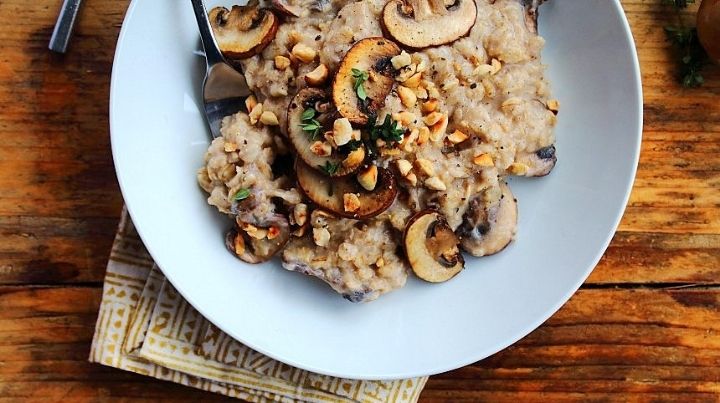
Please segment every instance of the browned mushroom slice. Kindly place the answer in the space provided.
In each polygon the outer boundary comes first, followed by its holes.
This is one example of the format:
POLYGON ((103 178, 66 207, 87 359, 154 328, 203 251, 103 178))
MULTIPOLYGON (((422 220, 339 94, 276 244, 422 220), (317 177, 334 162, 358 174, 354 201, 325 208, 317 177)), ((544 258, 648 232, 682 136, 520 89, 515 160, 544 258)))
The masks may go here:
POLYGON ((449 226, 444 217, 436 211, 428 210, 416 214, 410 221, 405 231, 404 238, 404 244, 408 260, 415 274, 423 280, 434 283, 447 281, 459 273, 464 267, 464 260, 459 248, 459 239, 449 226))
POLYGON ((252 0, 245 6, 233 6, 231 11, 223 7, 213 8, 209 14, 209 19, 215 35, 216 40, 221 51, 227 58, 234 60, 247 58, 259 53, 273 40, 278 28, 278 20, 272 11, 265 9, 261 9, 257 0, 252 0))
POLYGON ((253 264, 265 262, 271 258, 284 247, 290 237, 290 229, 288 221, 283 215, 275 214, 268 219, 261 222, 253 219, 248 219, 252 222, 238 222, 238 226, 229 231, 226 237, 226 246, 234 255, 245 262, 253 264))
POLYGON ((475 0, 457 0, 447 7, 444 0, 390 0, 384 8, 382 15, 382 23, 384 28, 391 37, 401 44, 416 49, 442 45, 450 43, 468 34, 476 20, 477 10, 475 0))
POLYGON ((461 239, 461 244, 464 250, 475 256, 484 256, 494 254, 504 249, 514 238, 517 226, 517 205, 513 195, 508 185, 504 183, 487 189, 471 201, 468 210, 463 218, 463 223, 456 231, 461 239))
POLYGON ((392 89, 394 84, 393 69, 390 59, 400 53, 400 48, 393 42, 383 37, 373 37, 358 41, 346 54, 342 60, 334 79, 332 89, 334 102, 341 115, 356 124, 367 124, 368 116, 375 113, 384 105, 385 99, 392 89), (360 98, 358 88, 362 84, 365 100, 360 98), (366 78, 358 78, 366 75, 366 78))
POLYGON ((287 17, 300 17, 302 14, 302 8, 288 4, 287 0, 272 0, 271 5, 274 9, 278 11, 283 15, 287 17))
POLYGON ((525 153, 519 154, 516 158, 516 162, 522 164, 526 167, 525 172, 520 176, 535 177, 540 177, 548 175, 552 171, 555 166, 557 161, 555 145, 549 145, 551 146, 544 147, 532 153, 525 153))
POLYGON ((324 90, 312 88, 305 88, 299 92, 291 102, 288 108, 287 129, 288 136, 299 157, 308 165, 316 169, 321 169, 325 174, 335 177, 345 176, 354 172, 362 165, 365 155, 363 146, 359 146, 362 151, 347 155, 341 155, 339 150, 330 150, 330 154, 326 156, 320 155, 313 151, 313 144, 317 141, 324 141, 323 134, 327 129, 333 129, 333 119, 337 114, 327 94, 324 90), (332 167, 332 169, 325 169, 325 167, 332 167))
POLYGON ((308 198, 321 208, 343 217, 355 219, 367 219, 378 215, 390 207, 397 196, 397 188, 395 178, 389 170, 382 168, 378 168, 378 176, 377 183, 373 191, 366 190, 358 183, 354 177, 331 178, 307 166, 302 160, 298 159, 296 163, 296 172, 299 187, 308 198), (353 201, 352 206, 348 202, 348 198, 353 201))

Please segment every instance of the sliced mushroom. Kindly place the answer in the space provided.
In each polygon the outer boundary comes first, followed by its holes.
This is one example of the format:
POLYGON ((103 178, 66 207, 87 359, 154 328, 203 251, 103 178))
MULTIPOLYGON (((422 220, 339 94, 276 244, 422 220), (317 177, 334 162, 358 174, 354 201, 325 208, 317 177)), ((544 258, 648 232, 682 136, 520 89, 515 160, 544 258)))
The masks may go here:
POLYGON ((255 264, 264 262, 270 259, 283 248, 290 238, 290 227, 287 219, 283 216, 279 214, 272 215, 269 219, 259 222, 247 215, 237 218, 248 220, 243 222, 239 222, 237 227, 230 230, 226 236, 226 246, 232 253, 240 259, 248 263, 255 264), (243 229, 243 224, 249 224, 258 231, 262 231, 267 234, 261 238, 253 237, 250 233, 243 229))
POLYGON ((504 249, 513 239, 516 233, 517 223, 517 205, 513 195, 508 185, 504 183, 487 189, 471 201, 468 210, 463 218, 463 223, 456 231, 461 239, 461 244, 464 250, 475 256, 484 256, 494 254, 504 249))
POLYGON ((209 18, 216 40, 221 51, 227 58, 235 60, 248 58, 261 52, 274 38, 278 28, 278 20, 272 11, 265 9, 261 9, 257 0, 252 0, 245 6, 233 6, 231 11, 224 7, 217 7, 212 9, 209 14, 209 18))
POLYGON ((317 113, 316 120, 324 126, 318 133, 324 133, 326 129, 332 129, 333 119, 337 114, 331 103, 328 95, 324 90, 313 88, 305 88, 299 92, 291 102, 288 108, 287 129, 288 136, 299 157, 308 165, 316 169, 328 166, 338 167, 337 169, 326 173, 334 177, 346 176, 356 171, 363 164, 363 159, 348 159, 346 155, 341 155, 338 150, 333 150, 330 156, 322 156, 315 154, 310 147, 317 139, 313 138, 310 132, 303 130, 304 123, 302 118, 303 112, 312 107, 317 113))
POLYGON ((373 191, 367 191, 356 181, 354 177, 330 178, 311 168, 299 158, 296 162, 296 172, 299 187, 308 198, 321 208, 342 217, 357 219, 367 219, 378 215, 390 207, 396 198, 397 190, 395 178, 389 170, 383 168, 379 168, 377 185, 373 191), (353 211, 346 211, 344 199, 345 194, 356 194, 359 201, 359 207, 353 211))
POLYGON ((359 40, 346 54, 342 60, 334 79, 332 89, 334 103, 342 116, 349 119, 353 123, 363 125, 367 123, 369 115, 374 114, 384 105, 385 99, 392 89, 395 81, 393 77, 393 69, 390 59, 400 53, 400 48, 393 42, 383 37, 373 37, 359 40), (361 100, 356 89, 356 78, 352 76, 354 70, 368 73, 368 79, 362 83, 365 92, 367 96, 366 100, 361 100))
POLYGON ((423 280, 434 283, 447 281, 459 273, 464 267, 464 260, 459 247, 459 239, 449 226, 445 218, 435 210, 426 210, 415 215, 410 221, 405 231, 404 244, 408 260, 415 274, 423 280))
POLYGON ((447 7, 444 0, 390 0, 383 9, 382 18, 383 27, 390 36, 398 42, 411 48, 418 49, 450 43, 468 34, 476 20, 477 10, 475 0, 457 0, 447 7))
POLYGON ((271 0, 271 5, 274 9, 278 11, 283 15, 287 17, 300 17, 302 14, 302 8, 297 6, 293 6, 288 4, 287 0, 271 0))
POLYGON ((525 172, 522 176, 533 177, 540 177, 548 175, 552 171, 555 166, 557 161, 555 145, 549 145, 551 146, 544 147, 536 151, 537 152, 519 154, 516 158, 516 162, 520 163, 526 166, 527 168, 525 172))

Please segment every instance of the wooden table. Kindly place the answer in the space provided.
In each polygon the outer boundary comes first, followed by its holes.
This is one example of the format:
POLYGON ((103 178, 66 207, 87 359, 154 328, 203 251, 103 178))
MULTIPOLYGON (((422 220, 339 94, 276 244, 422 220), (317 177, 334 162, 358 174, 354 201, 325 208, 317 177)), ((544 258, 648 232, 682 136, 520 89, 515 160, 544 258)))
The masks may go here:
MULTIPOLYGON (((628 399, 650 401, 719 401, 720 392, 720 68, 706 69, 706 85, 700 89, 683 89, 676 84, 675 61, 661 27, 670 20, 658 0, 624 0, 624 4, 638 45, 645 93, 645 128, 639 172, 626 214, 608 251, 583 288, 548 322, 511 348, 466 368, 432 377, 423 395, 423 401, 576 401, 628 399)), ((130 400, 219 400, 223 397, 87 363, 106 261, 122 204, 111 159, 107 118, 109 81, 115 44, 128 1, 88 0, 68 56, 53 55, 46 50, 60 0, 1 0, 0 5, 0 399, 37 398, 57 400, 126 398, 130 400)))

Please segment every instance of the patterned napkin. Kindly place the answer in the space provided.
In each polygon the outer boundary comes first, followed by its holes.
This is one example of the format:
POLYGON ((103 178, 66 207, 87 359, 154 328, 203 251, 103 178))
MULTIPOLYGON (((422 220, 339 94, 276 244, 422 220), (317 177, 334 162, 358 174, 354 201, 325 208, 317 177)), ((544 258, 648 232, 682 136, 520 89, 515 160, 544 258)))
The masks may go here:
POLYGON ((91 349, 90 361, 254 402, 276 401, 291 402, 416 402, 426 382, 426 377, 392 381, 359 381, 321 375, 298 369, 274 360, 251 349, 234 340, 210 323, 185 301, 165 278, 144 247, 126 211, 124 210, 112 249, 103 288, 103 296, 91 349))

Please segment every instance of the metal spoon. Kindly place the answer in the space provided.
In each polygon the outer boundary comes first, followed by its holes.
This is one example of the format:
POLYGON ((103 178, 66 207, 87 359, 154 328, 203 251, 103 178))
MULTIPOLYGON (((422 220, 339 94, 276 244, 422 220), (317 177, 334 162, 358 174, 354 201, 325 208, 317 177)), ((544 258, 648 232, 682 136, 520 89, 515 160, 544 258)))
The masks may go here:
POLYGON ((244 105, 244 100, 251 94, 244 75, 229 64, 223 56, 215 40, 206 10, 202 0, 191 0, 198 25, 207 61, 207 70, 203 85, 203 99, 206 119, 211 131, 213 138, 221 136, 220 129, 221 122, 224 117, 237 113, 244 105))

